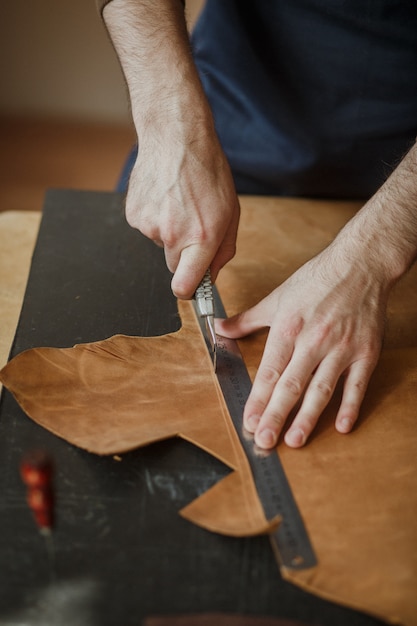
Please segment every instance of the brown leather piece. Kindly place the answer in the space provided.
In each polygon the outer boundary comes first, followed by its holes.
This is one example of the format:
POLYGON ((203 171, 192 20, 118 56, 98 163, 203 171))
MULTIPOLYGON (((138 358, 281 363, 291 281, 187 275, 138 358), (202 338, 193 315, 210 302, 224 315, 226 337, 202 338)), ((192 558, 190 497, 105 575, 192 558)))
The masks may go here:
POLYGON ((297 621, 266 617, 237 615, 233 614, 224 614, 215 613, 211 614, 196 614, 173 616, 151 616, 145 619, 143 626, 309 626, 305 623, 297 621))
MULTIPOLYGON (((297 572, 281 569, 284 578, 323 597, 393 622, 417 626, 417 428, 416 424, 417 388, 417 268, 413 268, 391 296, 384 351, 367 393, 359 423, 349 436, 338 434, 334 427, 337 397, 326 410, 312 439, 304 449, 293 450, 280 443, 280 455, 318 557, 317 567, 297 572)), ((213 530, 235 534, 263 531, 268 526, 260 508, 246 462, 234 432, 189 304, 179 304, 184 327, 177 333, 159 338, 130 338, 119 336, 100 342, 64 350, 40 348, 19 355, 1 372, 1 379, 12 391, 27 413, 41 424, 75 444, 101 454, 121 452, 165 437, 181 436, 213 454, 236 470, 187 507, 183 513, 191 520, 213 530), (207 391, 202 402, 199 391, 203 384, 207 391)), ((217 284, 229 315, 254 304, 331 241, 357 208, 356 203, 345 203, 242 197, 242 216, 236 257, 221 273, 217 284)), ((239 342, 251 375, 256 373, 267 332, 260 332, 239 342)))
POLYGON ((112 454, 121 453, 163 439, 178 436, 195 444, 222 461, 235 471, 181 511, 184 517, 210 530, 235 536, 252 535, 270 531, 277 524, 266 520, 256 492, 247 460, 231 422, 203 339, 197 323, 191 302, 179 302, 182 321, 181 331, 160 337, 138 338, 118 335, 96 343, 78 345, 70 349, 38 348, 19 353, 0 373, 0 380, 10 389, 25 412, 37 422, 55 434, 80 447, 97 454, 112 454))
MULTIPOLYGON (((337 407, 337 394, 324 414, 312 438, 305 448, 294 451, 281 442, 279 452, 318 557, 318 567, 298 572, 280 569, 284 578, 322 597, 374 614, 392 623, 417 624, 417 303, 417 267, 414 267, 395 289, 390 299, 388 320, 383 353, 367 393, 359 422, 351 434, 343 436, 335 431, 334 423, 337 407)), ((329 203, 290 199, 244 198, 237 256, 221 273, 218 283, 229 316, 256 303, 295 271, 302 263, 325 247, 357 209, 356 203, 329 203)), ((240 341, 240 346, 252 377, 258 368, 266 335, 264 331, 240 341)))

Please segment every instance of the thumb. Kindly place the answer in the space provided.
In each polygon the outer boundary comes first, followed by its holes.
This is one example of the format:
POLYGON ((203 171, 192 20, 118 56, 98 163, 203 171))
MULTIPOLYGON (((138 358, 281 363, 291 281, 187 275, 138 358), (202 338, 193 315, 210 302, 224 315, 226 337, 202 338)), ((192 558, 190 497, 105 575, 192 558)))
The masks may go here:
POLYGON ((190 245, 182 250, 180 258, 171 283, 172 290, 175 296, 181 299, 188 299, 192 298, 206 271, 209 267, 212 259, 211 255, 203 251, 200 245, 190 245))

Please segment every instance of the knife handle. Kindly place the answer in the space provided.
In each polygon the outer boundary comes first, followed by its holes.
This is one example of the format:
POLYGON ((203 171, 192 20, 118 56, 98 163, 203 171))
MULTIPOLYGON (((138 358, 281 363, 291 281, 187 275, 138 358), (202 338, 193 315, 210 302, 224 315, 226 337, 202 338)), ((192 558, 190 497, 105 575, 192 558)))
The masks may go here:
POLYGON ((214 310, 213 289, 211 279, 211 272, 209 267, 206 272, 195 293, 195 299, 198 305, 201 316, 214 316, 214 310))

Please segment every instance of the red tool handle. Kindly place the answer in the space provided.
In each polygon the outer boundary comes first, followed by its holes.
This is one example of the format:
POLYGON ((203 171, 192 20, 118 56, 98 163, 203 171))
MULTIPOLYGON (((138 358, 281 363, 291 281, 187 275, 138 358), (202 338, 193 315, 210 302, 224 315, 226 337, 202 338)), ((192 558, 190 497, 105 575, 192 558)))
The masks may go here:
POLYGON ((24 457, 20 466, 20 473, 23 481, 27 487, 27 502, 34 516, 36 522, 41 531, 50 532, 53 526, 54 501, 53 492, 53 465, 49 456, 43 451, 38 450, 31 452, 24 457))

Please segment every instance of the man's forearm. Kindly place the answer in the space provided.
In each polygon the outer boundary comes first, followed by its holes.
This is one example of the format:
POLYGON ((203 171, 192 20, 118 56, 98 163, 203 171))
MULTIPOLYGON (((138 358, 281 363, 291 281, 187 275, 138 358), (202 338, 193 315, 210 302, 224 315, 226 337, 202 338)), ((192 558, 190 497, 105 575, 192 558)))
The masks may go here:
POLYGON ((356 255, 359 264, 362 260, 368 264, 369 271, 374 271, 389 288, 406 272, 417 258, 417 142, 407 154, 384 184, 340 233, 333 245, 341 244, 340 250, 346 249, 351 257, 356 255))
POLYGON ((113 0, 104 7, 103 16, 120 61, 129 90, 133 119, 139 135, 143 131, 156 126, 162 129, 167 125, 179 128, 184 122, 197 119, 212 129, 212 116, 206 99, 192 58, 184 13, 184 7, 181 0, 113 0))
MULTIPOLYGON (((104 8, 108 3, 112 1, 113 0, 96 0, 96 3, 99 13, 103 13, 102 12, 104 8)), ((181 0, 182 3, 185 8, 185 0, 181 0)))
POLYGON ((133 119, 140 144, 137 158, 130 177, 126 201, 126 217, 129 224, 163 247, 168 269, 173 273, 172 290, 178 298, 191 298, 209 266, 214 281, 218 272, 234 255, 239 215, 239 206, 230 169, 216 134, 212 115, 191 53, 182 0, 113 0, 104 7, 103 16, 122 66, 129 89, 133 119))

